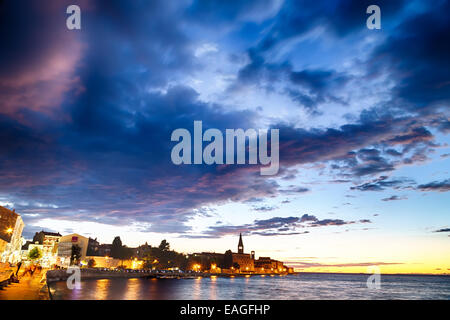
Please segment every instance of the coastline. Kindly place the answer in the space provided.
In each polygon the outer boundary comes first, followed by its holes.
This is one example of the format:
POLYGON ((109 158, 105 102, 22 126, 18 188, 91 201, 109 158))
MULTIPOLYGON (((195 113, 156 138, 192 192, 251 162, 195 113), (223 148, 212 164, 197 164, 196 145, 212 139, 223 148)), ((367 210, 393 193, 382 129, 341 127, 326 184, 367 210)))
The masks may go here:
POLYGON ((44 270, 40 273, 29 276, 24 276, 23 274, 19 276, 19 281, 15 281, 10 283, 3 288, 0 292, 0 300, 51 300, 51 294, 48 287, 46 276, 46 270, 44 270))
MULTIPOLYGON (((232 274, 228 273, 176 273, 154 272, 151 271, 147 272, 138 271, 134 272, 129 272, 110 270, 86 269, 80 269, 81 280, 88 279, 101 279, 124 278, 146 278, 169 279, 195 278, 200 277, 240 277, 263 276, 286 276, 288 273, 236 273, 232 274)), ((49 270, 46 275, 47 283, 62 281, 66 281, 70 275, 64 270, 49 270)), ((296 273, 290 273, 291 274, 298 274, 296 273)))

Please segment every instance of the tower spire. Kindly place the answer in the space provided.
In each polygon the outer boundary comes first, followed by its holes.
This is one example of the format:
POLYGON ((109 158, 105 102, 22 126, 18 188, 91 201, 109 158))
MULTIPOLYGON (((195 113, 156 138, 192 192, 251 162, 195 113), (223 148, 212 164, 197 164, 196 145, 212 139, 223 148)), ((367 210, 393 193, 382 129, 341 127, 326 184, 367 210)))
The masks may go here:
POLYGON ((244 252, 243 240, 242 239, 242 235, 240 232, 238 247, 238 253, 243 254, 244 252))

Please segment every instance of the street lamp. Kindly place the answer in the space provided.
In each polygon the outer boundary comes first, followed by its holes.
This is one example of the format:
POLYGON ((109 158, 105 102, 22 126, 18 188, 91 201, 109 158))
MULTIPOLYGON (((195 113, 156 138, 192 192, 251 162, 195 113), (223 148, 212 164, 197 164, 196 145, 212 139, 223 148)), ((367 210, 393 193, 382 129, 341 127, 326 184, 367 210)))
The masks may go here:
POLYGON ((6 233, 10 234, 14 231, 13 230, 10 226, 10 228, 6 229, 6 233))

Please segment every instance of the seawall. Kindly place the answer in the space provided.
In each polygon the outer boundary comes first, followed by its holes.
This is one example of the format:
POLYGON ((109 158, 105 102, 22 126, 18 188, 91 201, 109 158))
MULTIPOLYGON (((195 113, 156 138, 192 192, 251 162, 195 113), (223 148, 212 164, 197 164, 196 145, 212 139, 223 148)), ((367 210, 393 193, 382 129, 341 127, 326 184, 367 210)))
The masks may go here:
MULTIPOLYGON (((88 269, 80 269, 81 280, 88 279, 93 279, 116 278, 129 278, 148 277, 153 274, 150 272, 129 272, 108 270, 88 269)), ((64 269, 62 270, 49 270, 47 273, 47 282, 66 281, 71 274, 66 272, 68 271, 64 269)))
MULTIPOLYGON (((146 271, 132 271, 128 272, 124 271, 107 270, 93 269, 86 269, 84 268, 80 270, 81 280, 90 279, 100 279, 123 278, 158 278, 162 279, 167 278, 185 278, 208 277, 234 277, 273 276, 283 276, 288 274, 286 273, 275 274, 265 273, 235 273, 231 274, 227 273, 176 273, 166 273, 146 271)), ((65 270, 49 270, 47 273, 47 282, 66 281, 71 274, 65 270)))

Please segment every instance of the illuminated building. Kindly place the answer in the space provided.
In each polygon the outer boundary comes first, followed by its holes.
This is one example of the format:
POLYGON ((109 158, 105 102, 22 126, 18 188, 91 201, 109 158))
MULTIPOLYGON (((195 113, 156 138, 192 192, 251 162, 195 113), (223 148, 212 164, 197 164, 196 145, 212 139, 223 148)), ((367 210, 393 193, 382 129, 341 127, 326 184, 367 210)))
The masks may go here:
POLYGON ((90 260, 94 260, 94 268, 104 268, 113 269, 121 267, 128 269, 142 269, 144 261, 140 260, 136 258, 123 260, 113 258, 106 256, 86 256, 81 261, 81 266, 88 266, 90 260))
POLYGON ((6 208, 0 206, 0 258, 1 262, 16 263, 21 260, 22 234, 23 229, 24 225, 23 221, 20 215, 16 213, 14 209, 12 211, 6 208))
POLYGON ((198 271, 210 270, 210 272, 220 272, 220 268, 219 266, 223 265, 224 258, 224 254, 220 253, 210 252, 203 252, 201 253, 195 253, 189 257, 188 269, 198 271))
POLYGON ((240 272, 253 272, 254 270, 254 251, 250 254, 245 254, 244 251, 244 247, 242 238, 242 234, 241 233, 239 237, 238 248, 238 253, 232 253, 232 262, 233 266, 235 265, 239 265, 239 268, 240 272))
POLYGON ((152 247, 146 242, 146 243, 142 245, 132 250, 134 250, 134 255, 139 258, 144 258, 152 253, 151 252, 152 247))
POLYGON ((80 261, 85 260, 89 241, 89 239, 78 234, 69 234, 60 238, 58 246, 58 264, 63 266, 67 266, 70 264, 70 260, 72 253, 72 245, 76 245, 80 247, 80 261))
MULTIPOLYGON (((58 233, 48 232, 43 230, 35 234, 33 238, 33 242, 42 245, 42 257, 40 260, 41 265, 44 267, 50 267, 55 264, 56 264, 57 260, 57 256, 58 246, 59 241, 62 236, 58 233)), ((27 249, 30 250, 32 249, 27 249)))
POLYGON ((260 257, 257 261, 255 258, 255 251, 253 251, 249 254, 245 253, 242 235, 240 233, 238 244, 237 253, 234 253, 229 250, 225 252, 225 254, 210 252, 195 253, 189 256, 190 261, 188 269, 196 271, 206 271, 212 273, 293 273, 293 268, 289 268, 284 266, 283 262, 266 257, 260 257))
POLYGON ((255 261, 255 270, 259 272, 272 272, 276 273, 285 272, 286 268, 282 262, 272 259, 269 257, 259 257, 259 259, 255 261))

